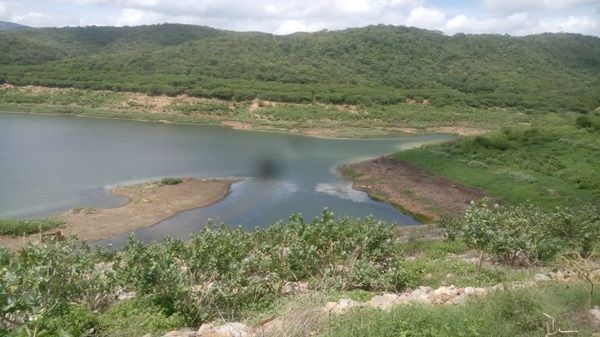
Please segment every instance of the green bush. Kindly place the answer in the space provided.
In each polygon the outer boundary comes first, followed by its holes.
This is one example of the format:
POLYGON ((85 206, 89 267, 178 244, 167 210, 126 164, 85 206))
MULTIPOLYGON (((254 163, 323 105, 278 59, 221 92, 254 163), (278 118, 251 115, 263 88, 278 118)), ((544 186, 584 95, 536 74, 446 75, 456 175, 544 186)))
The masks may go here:
POLYGON ((233 313, 266 307, 282 294, 282 287, 287 281, 308 280, 314 289, 333 289, 398 290, 405 286, 411 275, 402 267, 402 254, 394 243, 393 226, 371 219, 335 218, 332 212, 325 210, 321 217, 307 223, 299 215, 294 215, 286 222, 279 222, 267 228, 249 232, 238 229, 209 226, 193 236, 188 243, 169 239, 162 245, 146 245, 132 238, 123 251, 123 260, 115 270, 120 281, 139 294, 152 298, 153 302, 171 312, 180 312, 189 324, 196 324, 214 318, 223 313, 233 313))
POLYGON ((30 235, 36 233, 41 232, 61 226, 65 223, 59 220, 51 219, 24 220, 14 219, 0 219, 0 235, 12 235, 17 236, 30 235))
POLYGON ((115 305, 98 317, 99 327, 98 336, 115 337, 123 337, 142 336, 149 333, 153 335, 160 335, 166 332, 181 328, 186 325, 183 319, 179 314, 168 314, 159 306, 153 304, 147 300, 134 299, 121 302, 115 305))
POLYGON ((472 203, 463 216, 456 218, 445 218, 441 223, 450 239, 461 239, 470 247, 492 255, 500 261, 511 264, 529 264, 552 259, 558 252, 575 249, 585 255, 591 253, 595 245, 600 244, 600 208, 596 203, 578 207, 557 207, 551 210, 546 210, 530 205, 509 206, 500 204, 488 199, 472 203))
POLYGON ((169 178, 164 178, 160 180, 160 183, 163 185, 177 185, 183 182, 183 180, 182 178, 172 177, 167 177, 169 178))

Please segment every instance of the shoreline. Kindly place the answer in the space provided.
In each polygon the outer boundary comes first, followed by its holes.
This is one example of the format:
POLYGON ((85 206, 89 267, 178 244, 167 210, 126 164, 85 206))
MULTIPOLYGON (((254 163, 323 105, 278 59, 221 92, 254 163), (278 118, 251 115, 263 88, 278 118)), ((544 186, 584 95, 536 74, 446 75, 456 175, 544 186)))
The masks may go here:
MULTIPOLYGON (((478 135, 488 132, 497 126, 488 123, 461 121, 449 123, 444 118, 431 121, 404 119, 383 120, 375 115, 370 119, 357 121, 343 117, 333 118, 327 116, 327 112, 333 109, 339 113, 353 114, 357 111, 368 112, 368 107, 316 103, 312 104, 276 102, 256 99, 249 101, 237 101, 185 96, 150 96, 144 93, 45 87, 39 86, 13 86, 5 83, 0 89, 18 97, 23 97, 23 101, 13 101, 9 99, 0 103, 0 112, 37 115, 83 117, 187 125, 210 125, 226 127, 234 130, 281 133, 328 139, 361 139, 392 138, 397 136, 430 133, 442 133, 463 136, 478 135), (292 120, 272 114, 269 109, 316 109, 324 113, 323 118, 292 120), (79 101, 75 99, 61 103, 54 98, 76 94, 81 95, 88 100, 79 101), (215 114, 211 112, 215 105, 226 112, 222 114, 215 114), (43 96, 42 101, 30 100, 43 94, 48 96, 43 96), (95 96, 100 94, 103 98, 95 96)), ((410 115, 412 105, 407 103, 405 108, 410 115)))
POLYGON ((374 200, 388 203, 402 211, 411 215, 419 222, 426 223, 438 220, 444 216, 462 214, 471 201, 487 197, 487 194, 480 190, 432 174, 423 169, 406 162, 394 160, 389 157, 381 157, 376 159, 345 165, 340 168, 340 174, 346 179, 350 180, 354 189, 367 193, 370 198, 374 200))
MULTIPOLYGON (((155 120, 139 118, 114 117, 86 114, 85 113, 77 114, 54 112, 11 111, 4 110, 0 107, 0 113, 20 115, 69 117, 99 119, 103 120, 130 121, 157 124, 178 125, 219 127, 239 131, 282 134, 312 138, 334 140, 375 140, 388 139, 406 136, 429 134, 444 134, 455 135, 460 137, 465 136, 480 135, 489 132, 489 130, 472 128, 459 125, 455 125, 435 126, 422 128, 410 127, 392 127, 375 129, 381 133, 354 133, 348 136, 329 136, 316 134, 314 130, 310 128, 302 129, 295 128, 289 129, 282 128, 258 127, 237 127, 230 124, 231 121, 223 121, 226 123, 190 122, 181 122, 166 120, 155 120)), ((334 128, 335 131, 343 130, 345 127, 334 128)))
POLYGON ((173 217, 182 212, 210 206, 222 200, 230 193, 232 184, 241 181, 241 179, 210 179, 184 178, 180 184, 172 185, 166 185, 155 181, 129 185, 113 186, 110 191, 112 195, 126 198, 128 202, 122 206, 111 208, 95 208, 89 207, 72 209, 67 212, 53 217, 66 223, 55 229, 22 237, 0 236, 0 245, 13 251, 17 251, 31 241, 40 241, 44 234, 60 232, 64 236, 76 235, 79 240, 90 242, 107 239, 143 228, 147 228, 173 217))

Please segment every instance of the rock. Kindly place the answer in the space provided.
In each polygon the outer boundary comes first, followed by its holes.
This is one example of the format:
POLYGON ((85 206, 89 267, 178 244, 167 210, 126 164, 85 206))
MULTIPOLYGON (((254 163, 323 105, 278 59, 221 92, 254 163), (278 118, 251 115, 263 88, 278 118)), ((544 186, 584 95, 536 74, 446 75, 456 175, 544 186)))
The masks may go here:
POLYGON ((459 295, 461 295, 461 291, 453 285, 446 287, 441 287, 433 291, 429 298, 431 302, 436 304, 440 304, 448 302, 452 300, 459 295))
POLYGON ((360 306, 360 303, 350 299, 341 299, 337 302, 328 302, 325 306, 325 311, 332 314, 336 314, 338 315, 343 314, 350 310, 352 308, 358 306, 360 306))
POLYGON ((397 300, 398 300, 399 296, 395 294, 383 294, 385 295, 380 295, 372 297, 367 304, 372 307, 385 310, 396 304, 397 300))
POLYGON ((449 279, 454 278, 454 274, 449 273, 449 274, 446 275, 446 278, 449 279))
POLYGON ((466 294, 468 296, 475 295, 476 291, 475 288, 471 287, 467 287, 465 288, 464 289, 464 294, 466 294))
POLYGON ((424 291, 421 289, 418 289, 406 294, 407 300, 408 302, 412 302, 423 303, 425 304, 430 302, 429 298, 428 293, 424 291))
POLYGON ((600 307, 596 306, 594 306, 589 312, 592 319, 596 321, 596 322, 600 322, 600 307))
POLYGON ((284 320, 280 317, 278 317, 263 324, 257 328, 256 329, 256 334, 259 336, 265 336, 278 335, 278 333, 285 330, 285 325, 284 320))
POLYGON ((124 292, 120 291, 117 296, 118 300, 122 301, 126 300, 130 300, 135 298, 136 296, 136 292, 124 292))
POLYGON ((455 305, 459 305, 464 304, 467 300, 469 296, 465 294, 462 294, 455 297, 451 300, 451 303, 455 305))
POLYGON ((429 293, 433 291, 433 288, 426 286, 421 286, 417 289, 419 289, 424 292, 427 293, 429 293))
POLYGON ((533 276, 534 281, 540 282, 538 281, 550 281, 551 279, 551 277, 547 274, 537 274, 533 276))
POLYGON ((244 324, 236 322, 231 322, 218 326, 213 323, 203 324, 197 332, 196 336, 201 337, 248 337, 252 336, 252 329, 244 324))
POLYGON ((167 333, 162 337, 197 337, 197 335, 194 331, 188 330, 183 330, 179 331, 172 331, 167 333))
POLYGON ((282 285, 282 290, 283 294, 303 294, 308 293, 309 290, 307 282, 285 282, 283 286, 282 285))

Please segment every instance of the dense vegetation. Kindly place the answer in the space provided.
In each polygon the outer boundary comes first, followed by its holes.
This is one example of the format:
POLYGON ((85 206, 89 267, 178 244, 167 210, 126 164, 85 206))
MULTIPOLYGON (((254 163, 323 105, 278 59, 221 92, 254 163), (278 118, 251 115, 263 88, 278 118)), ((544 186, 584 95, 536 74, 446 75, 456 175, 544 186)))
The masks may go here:
POLYGON ((578 204, 600 198, 600 173, 597 169, 600 165, 600 120, 599 111, 585 117, 583 126, 579 117, 576 122, 564 119, 561 126, 531 127, 518 127, 508 128, 481 136, 464 138, 450 142, 397 153, 393 155, 395 159, 406 160, 430 171, 469 185, 481 188, 493 196, 515 204, 531 202, 540 206, 547 207, 578 204))
POLYGON ((492 255, 495 259, 507 264, 518 265, 530 265, 553 259, 558 254, 567 251, 574 251, 584 256, 592 254, 600 242, 600 204, 581 205, 577 207, 560 207, 550 210, 544 210, 531 205, 508 206, 495 203, 491 200, 483 200, 471 205, 463 216, 443 221, 442 225, 451 239, 461 239, 470 247, 492 255))
MULTIPOLYGON (((149 333, 155 335, 185 326, 194 327, 215 319, 235 320, 256 319, 272 314, 289 296, 285 287, 289 282, 307 281, 312 293, 335 299, 342 295, 357 298, 368 298, 379 291, 396 291, 421 285, 439 286, 448 282, 461 286, 484 286, 530 278, 531 272, 500 266, 475 268, 474 264, 458 258, 456 254, 464 254, 468 248, 460 241, 435 241, 415 235, 406 244, 399 240, 394 226, 369 219, 336 218, 326 209, 321 216, 308 223, 295 214, 287 221, 251 232, 225 227, 208 226, 186 242, 167 238, 162 244, 145 244, 133 238, 120 252, 93 250, 73 239, 45 244, 30 244, 18 253, 0 252, 0 332, 13 336, 139 336, 149 333), (134 299, 117 300, 118 294, 135 291, 134 299), (406 253, 417 258, 404 259, 406 253)), ((508 335, 527 335, 542 328, 544 320, 540 310, 568 320, 561 323, 585 328, 585 323, 573 321, 573 310, 583 310, 589 303, 588 291, 582 283, 568 286, 550 284, 540 288, 495 293, 488 298, 471 302, 464 307, 399 307, 390 313, 363 310, 330 322, 330 327, 320 326, 326 336, 345 336, 356 335, 385 336, 402 331, 428 336, 435 332, 459 331, 466 327, 463 336, 502 335, 498 330, 512 332, 508 335), (476 310, 486 314, 474 320, 464 320, 476 310), (503 320, 494 320, 493 312, 501 313, 503 320), (367 317, 372 323, 362 324, 367 317)), ((552 255, 578 246, 577 236, 557 242, 557 246, 544 246, 551 230, 531 238, 552 264, 552 255)), ((507 210, 474 205, 471 213, 484 212, 501 219, 507 210)), ((597 213, 592 212, 578 218, 600 225, 597 213)), ((511 241, 496 241, 496 247, 513 248, 511 241)), ((588 239, 597 244, 599 238, 594 236, 588 239)))
POLYGON ((18 85, 33 84, 48 86, 132 91, 173 95, 184 93, 192 96, 213 97, 225 99, 248 100, 256 97, 272 101, 341 103, 386 105, 407 102, 412 102, 442 107, 484 107, 517 108, 523 110, 589 112, 600 105, 600 38, 571 34, 545 34, 523 37, 491 35, 444 35, 438 32, 394 26, 371 26, 363 28, 277 36, 259 33, 237 33, 204 27, 166 24, 154 26, 116 28, 112 27, 98 27, 20 30, 0 33, 0 80, 18 85))
POLYGON ((429 105, 404 103, 389 105, 356 106, 315 103, 278 103, 262 101, 248 102, 239 102, 183 96, 174 97, 162 96, 149 96, 145 94, 65 88, 23 87, 0 86, 0 111, 44 113, 155 121, 168 121, 180 123, 217 124, 229 121, 239 122, 257 129, 298 130, 316 128, 331 132, 330 136, 341 136, 384 135, 400 128, 424 129, 450 125, 458 125, 473 129, 490 129, 535 121, 541 124, 556 122, 555 114, 525 114, 514 108, 509 109, 461 107, 436 107, 429 105))
POLYGON ((44 231, 58 227, 65 223, 58 220, 52 219, 37 219, 33 220, 15 219, 0 219, 0 235, 10 235, 19 236, 28 235, 44 231))
MULTIPOLYGON (((208 227, 196 234, 187 242, 169 239, 162 244, 145 244, 132 238, 120 254, 92 251, 85 246, 79 247, 75 240, 48 246, 29 245, 12 258, 5 252, 0 260, 0 321, 4 328, 13 329, 21 327, 21 332, 39 330, 89 328, 89 324, 97 324, 93 312, 104 312, 115 299, 119 289, 137 292, 139 298, 150 305, 140 309, 143 315, 147 309, 166 316, 165 321, 197 326, 203 322, 221 317, 237 318, 243 311, 263 309, 282 295, 285 281, 308 280, 314 289, 345 290, 357 289, 374 290, 391 290, 403 288, 410 278, 403 267, 401 251, 393 244, 393 226, 367 219, 334 218, 332 213, 325 211, 321 217, 306 224, 300 216, 294 216, 286 223, 278 223, 268 228, 249 232, 238 229, 208 227), (81 326, 73 323, 70 319, 85 320, 81 326)), ((84 330, 80 330, 72 335, 80 335, 84 330)), ((121 307, 111 310, 125 310, 121 307)))

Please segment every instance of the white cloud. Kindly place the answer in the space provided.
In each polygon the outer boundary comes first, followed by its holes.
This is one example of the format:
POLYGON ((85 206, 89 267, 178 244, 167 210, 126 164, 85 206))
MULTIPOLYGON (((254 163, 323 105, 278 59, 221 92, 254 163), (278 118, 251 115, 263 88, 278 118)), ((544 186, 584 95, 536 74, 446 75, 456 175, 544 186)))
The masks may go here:
POLYGON ((566 10, 576 8, 583 6, 598 4, 598 0, 484 0, 484 4, 490 9, 494 11, 507 12, 511 13, 535 10, 566 10))
POLYGON ((448 34, 463 33, 497 33, 502 34, 506 33, 514 35, 524 35, 548 32, 566 32, 579 33, 591 35, 600 35, 600 23, 596 18, 583 15, 570 15, 562 17, 539 17, 522 12, 513 14, 485 17, 479 17, 465 14, 449 15, 445 12, 437 8, 419 7, 411 10, 409 15, 404 22, 406 25, 435 30, 439 30, 448 34))
POLYGON ((2 1, 0 1, 0 18, 2 18, 2 19, 7 17, 9 13, 8 14, 8 9, 6 3, 2 1))
POLYGON ((135 25, 171 22, 205 25, 223 29, 243 31, 262 31, 280 34, 286 34, 298 31, 316 31, 324 29, 338 29, 376 24, 406 25, 442 31, 448 34, 461 33, 503 33, 522 35, 534 33, 566 31, 600 36, 599 19, 596 6, 600 0, 477 0, 478 6, 467 0, 453 2, 451 7, 429 5, 433 0, 257 0, 251 2, 247 0, 14 0, 0 0, 0 18, 11 21, 37 26, 96 25, 135 25))
POLYGON ((407 26, 412 26, 431 29, 438 29, 442 26, 444 26, 447 19, 445 13, 439 10, 434 8, 419 7, 412 10, 409 15, 405 22, 407 26))

